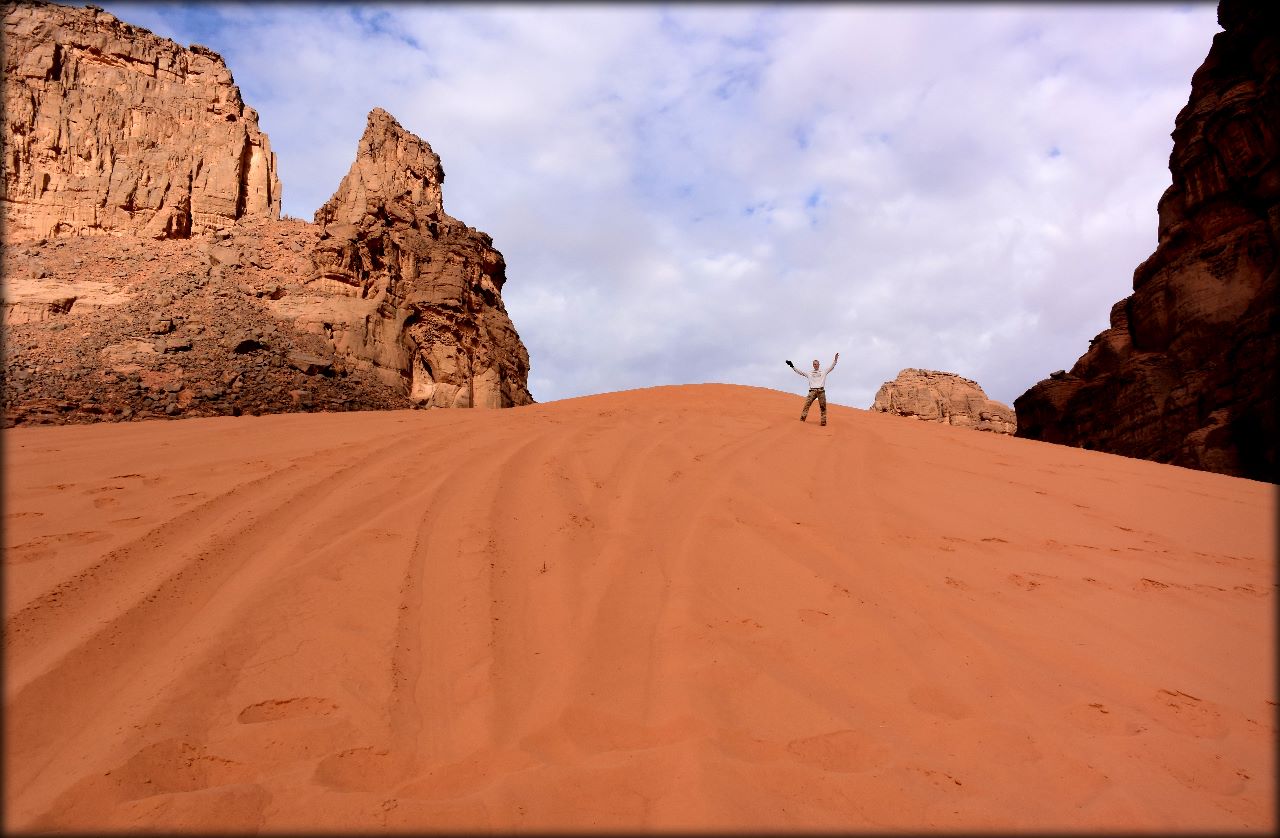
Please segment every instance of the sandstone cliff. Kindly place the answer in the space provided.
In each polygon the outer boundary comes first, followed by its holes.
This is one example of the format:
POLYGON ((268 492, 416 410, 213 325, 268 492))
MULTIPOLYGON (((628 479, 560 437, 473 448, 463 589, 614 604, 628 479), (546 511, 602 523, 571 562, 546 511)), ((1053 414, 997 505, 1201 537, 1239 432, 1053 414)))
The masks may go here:
POLYGON ((948 372, 910 368, 901 370, 895 380, 884 383, 878 390, 871 410, 917 419, 1006 434, 1014 433, 1016 426, 1014 411, 1004 404, 990 399, 976 382, 948 372))
POLYGON ((92 7, 82 9, 42 3, 8 3, 3 6, 4 46, 4 169, 0 197, 7 241, 27 240, 60 235, 124 231, 156 237, 181 237, 225 228, 242 217, 279 217, 280 189, 274 155, 252 109, 246 107, 227 67, 216 53, 194 44, 189 50, 92 7))
POLYGON ((280 190, 269 146, 218 57, 198 46, 187 50, 94 9, 13 3, 4 6, 6 95, 3 276, 5 425, 292 411, 522 405, 533 402, 526 385, 530 359, 500 300, 506 265, 490 238, 444 213, 441 197, 443 170, 433 150, 383 111, 373 110, 350 172, 313 223, 278 219, 280 190))
POLYGON ((1215 36, 1208 56, 1193 77, 1189 102, 1176 117, 1170 166, 1173 182, 1159 202, 1158 248, 1133 274, 1133 294, 1112 307, 1109 328, 1097 336, 1070 371, 1059 371, 1015 400, 1020 436, 1271 481, 1279 481, 1277 401, 1280 365, 1280 144, 1280 21, 1273 6, 1222 0, 1217 14, 1224 31, 1215 36))

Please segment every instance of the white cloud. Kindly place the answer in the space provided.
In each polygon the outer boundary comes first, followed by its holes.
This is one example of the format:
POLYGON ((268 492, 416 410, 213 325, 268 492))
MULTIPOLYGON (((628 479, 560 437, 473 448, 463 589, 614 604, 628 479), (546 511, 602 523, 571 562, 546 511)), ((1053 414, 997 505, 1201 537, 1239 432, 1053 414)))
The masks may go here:
POLYGON ((880 384, 908 365, 948 369, 978 380, 993 397, 1009 402, 1046 373, 1072 364, 1130 286, 1132 270, 1155 248, 1156 202, 1168 182, 1169 134, 1216 27, 1214 6, 981 5, 678 6, 296 5, 177 6, 116 4, 114 14, 184 42, 197 40, 222 51, 280 155, 286 212, 306 217, 328 197, 349 166, 369 108, 381 105, 434 146, 448 174, 443 194, 450 213, 491 234, 509 262, 505 302, 532 356, 531 388, 540 400, 663 383, 725 381, 791 389, 796 385, 781 361, 843 356, 831 384, 834 401, 866 407, 880 384))

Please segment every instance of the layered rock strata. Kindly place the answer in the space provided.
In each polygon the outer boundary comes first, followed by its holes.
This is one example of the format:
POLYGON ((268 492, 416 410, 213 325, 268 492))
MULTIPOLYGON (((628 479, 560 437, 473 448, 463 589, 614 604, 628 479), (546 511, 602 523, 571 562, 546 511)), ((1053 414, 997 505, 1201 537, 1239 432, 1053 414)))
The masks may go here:
POLYGON ((1273 5, 1222 0, 1217 17, 1224 31, 1216 35, 1204 64, 1193 75, 1189 102, 1176 117, 1170 166, 1173 182, 1159 202, 1158 248, 1133 274, 1133 294, 1112 306, 1109 328, 1093 339, 1088 350, 1070 370, 1054 373, 1015 400, 1020 436, 1275 482, 1280 481, 1278 399, 1280 364, 1280 18, 1273 5))
POLYGON ((119 231, 170 239, 224 229, 243 217, 279 217, 281 191, 274 154, 253 109, 246 107, 221 56, 196 44, 187 49, 90 6, 82 9, 43 3, 6 3, 2 8, 4 32, 4 167, 0 197, 7 241, 119 231))
POLYGON ((976 382, 952 373, 914 368, 900 370, 894 381, 885 382, 878 390, 870 410, 922 420, 1005 434, 1014 434, 1016 427, 1014 411, 1004 404, 990 399, 976 382))
POLYGON ((441 407, 476 406, 498 408, 532 403, 526 384, 530 359, 504 308, 500 293, 505 281, 505 261, 488 236, 452 218, 444 210, 440 191, 444 173, 438 157, 426 142, 408 132, 387 112, 376 108, 369 114, 355 162, 334 196, 314 214, 321 238, 313 251, 314 272, 310 284, 332 295, 328 301, 281 300, 276 308, 326 333, 340 354, 384 377, 390 383, 402 382, 413 403, 441 407))
POLYGON ((280 191, 268 142, 243 104, 220 60, 200 47, 185 50, 96 10, 37 4, 4 6, 6 65, 33 72, 11 86, 6 68, 6 118, 12 102, 39 95, 39 114, 5 127, 6 243, 2 251, 4 335, 3 382, 5 425, 312 410, 385 409, 409 407, 505 407, 533 402, 527 388, 529 357, 500 300, 506 264, 489 237, 445 214, 441 197, 443 170, 432 149, 380 109, 372 112, 353 167, 314 223, 278 219, 280 191), (97 161, 109 186, 83 174, 48 180, 38 195, 27 189, 35 159, 57 166, 69 154, 70 167, 97 161), (208 113, 221 117, 202 127, 204 146, 169 123, 208 113), (216 139, 223 124, 243 130, 229 144, 216 139), (121 113, 138 136, 112 134, 121 113), (52 146, 34 136, 52 124, 59 139, 52 146), (113 204, 116 183, 133 197, 113 204), (189 179, 173 176, 190 163, 189 179))

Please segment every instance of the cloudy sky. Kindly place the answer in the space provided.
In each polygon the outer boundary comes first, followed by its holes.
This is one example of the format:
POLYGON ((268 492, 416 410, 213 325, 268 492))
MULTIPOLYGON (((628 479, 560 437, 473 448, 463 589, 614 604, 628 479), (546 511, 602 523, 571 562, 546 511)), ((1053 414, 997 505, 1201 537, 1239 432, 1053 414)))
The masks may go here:
POLYGON ((1169 134, 1217 28, 1214 4, 865 4, 773 5, 182 4, 104 2, 115 15, 184 44, 201 43, 222 53, 278 155, 286 214, 307 218, 332 194, 351 163, 369 109, 382 106, 434 147, 445 167, 444 199, 449 214, 491 234, 509 264, 504 302, 532 357, 530 387, 538 401, 659 384, 728 382, 799 391, 805 386, 782 363, 842 358, 828 385, 832 401, 866 408, 880 385, 906 366, 942 369, 972 378, 1006 404, 1053 370, 1070 367, 1131 287, 1132 272, 1156 246, 1156 202, 1168 183, 1169 134))

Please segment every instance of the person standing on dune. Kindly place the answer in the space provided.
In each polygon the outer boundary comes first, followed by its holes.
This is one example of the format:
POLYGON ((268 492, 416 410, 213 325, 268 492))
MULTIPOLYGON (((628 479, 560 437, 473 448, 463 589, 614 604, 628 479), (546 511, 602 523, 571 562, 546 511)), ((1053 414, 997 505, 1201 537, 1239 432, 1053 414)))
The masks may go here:
POLYGON ((820 363, 816 359, 812 361, 813 371, 807 373, 799 371, 789 359, 785 363, 797 374, 805 378, 809 383, 808 394, 800 418, 800 422, 805 422, 810 408, 815 398, 819 402, 821 419, 820 426, 825 426, 827 422, 827 406, 825 392, 825 379, 828 374, 835 369, 839 356, 837 351, 830 367, 824 371, 820 371, 820 363))

